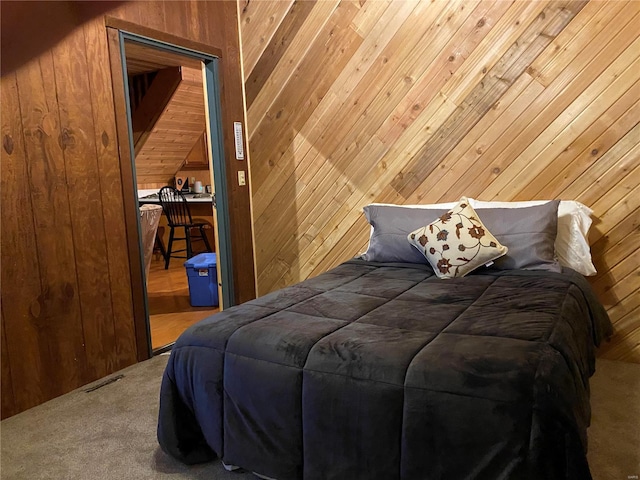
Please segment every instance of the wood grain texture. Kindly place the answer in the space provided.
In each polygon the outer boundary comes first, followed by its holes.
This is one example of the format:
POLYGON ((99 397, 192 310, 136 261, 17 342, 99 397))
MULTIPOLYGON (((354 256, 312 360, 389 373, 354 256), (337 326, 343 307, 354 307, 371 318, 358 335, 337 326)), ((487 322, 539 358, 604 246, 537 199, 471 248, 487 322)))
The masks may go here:
POLYGON ((137 192, 128 186, 134 184, 133 161, 130 148, 124 148, 120 145, 126 145, 129 133, 126 118, 126 102, 124 86, 124 73, 121 58, 120 44, 118 31, 113 28, 107 28, 107 42, 112 91, 113 95, 114 119, 116 127, 119 156, 119 168, 122 204, 122 212, 126 234, 127 256, 131 290, 131 299, 133 319, 133 330, 135 335, 136 357, 139 362, 146 359, 151 355, 147 323, 144 284, 144 274, 142 265, 138 227, 139 215, 137 192))
MULTIPOLYGON (((144 92, 138 92, 129 75, 129 95, 131 106, 131 120, 133 135, 134 152, 137 156, 145 144, 156 123, 172 98, 182 80, 180 67, 160 68, 144 92), (138 100, 134 101, 134 93, 138 100)), ((127 57, 127 74, 131 73, 128 67, 130 58, 131 57, 127 57)))
POLYGON ((2 169, 0 173, 2 197, 1 220, 2 224, 1 253, 2 313, 2 419, 19 411, 18 406, 23 404, 34 405, 42 401, 43 395, 36 381, 13 385, 17 376, 35 372, 38 378, 42 379, 42 361, 38 351, 31 344, 38 341, 38 332, 30 320, 29 304, 11 301, 19 292, 27 292, 33 298, 37 298, 41 292, 39 265, 38 258, 31 253, 35 251, 34 223, 29 215, 31 210, 31 198, 22 183, 11 181, 12 178, 27 179, 28 174, 16 75, 2 76, 0 87, 2 111, 2 169), (17 354, 26 359, 27 367, 18 362, 12 370, 10 365, 18 360, 17 354), (10 228, 16 218, 26 218, 25 222, 15 222, 15 228, 10 228), (10 250, 16 254, 9 255, 10 250), (18 247, 14 251, 12 245, 18 247), (10 344, 6 338, 12 339, 10 344))
POLYGON ((133 315, 131 270, 129 266, 128 253, 122 246, 127 244, 127 235, 123 217, 123 192, 118 151, 117 132, 114 115, 115 110, 112 89, 107 33, 101 18, 83 25, 87 57, 94 60, 88 63, 88 76, 93 119, 95 143, 100 182, 100 190, 104 228, 106 234, 106 249, 108 272, 110 280, 110 293, 113 315, 112 319, 115 338, 114 364, 113 369, 118 370, 130 364, 133 358, 137 357, 135 327, 131 319, 133 315))
POLYGON ((168 67, 176 67, 185 66, 194 69, 201 69, 200 62, 195 59, 183 56, 170 52, 154 49, 150 47, 132 42, 125 42, 126 47, 127 65, 128 75, 135 75, 155 71, 168 67))
POLYGON ((250 2, 240 16, 248 106, 248 121, 258 286, 260 295, 318 274, 366 249, 369 229, 360 209, 373 201, 405 204, 455 201, 464 195, 486 200, 577 199, 595 210, 590 239, 597 275, 589 280, 614 321, 616 335, 600 352, 606 358, 640 362, 639 217, 640 195, 638 191, 640 71, 640 2, 559 1, 523 2, 488 1, 319 2, 302 6, 289 2, 250 2))
MULTIPOLYGON (((193 148, 202 136, 206 126, 204 95, 201 69, 192 69, 188 67, 182 67, 177 85, 170 83, 168 91, 160 84, 155 83, 162 79, 160 72, 153 82, 138 108, 145 109, 146 117, 154 117, 152 127, 143 128, 135 144, 135 154, 136 177, 138 183, 170 182, 178 171, 193 148), (153 109, 161 103, 155 95, 158 91, 153 86, 158 85, 159 91, 169 95, 168 99, 159 111, 153 109)), ((137 110, 132 116, 136 119, 137 110)), ((136 139, 136 130, 134 130, 134 139, 136 139)))
MULTIPOLYGON (((10 172, 1 172, 13 191, 21 189, 31 200, 20 200, 19 214, 3 226, 3 237, 30 224, 31 234, 16 238, 15 243, 2 249, 2 254, 11 257, 25 256, 30 259, 15 259, 19 262, 33 262, 34 256, 38 262, 23 272, 7 272, 8 280, 3 282, 3 304, 24 303, 27 315, 6 315, 7 343, 13 347, 22 346, 13 356, 10 349, 16 399, 19 406, 26 404, 32 406, 45 400, 50 394, 59 395, 80 385, 88 378, 75 252, 73 242, 73 228, 63 147, 65 138, 69 138, 61 126, 60 111, 54 82, 42 82, 43 78, 55 78, 53 55, 49 53, 17 70, 17 90, 25 150, 24 166, 27 170, 24 176, 13 177, 10 172), (39 270, 38 284, 31 289, 22 284, 21 279, 39 270), (25 357, 39 357, 35 365, 19 361, 25 357), (30 249, 16 254, 14 250, 24 248, 24 241, 30 249), (40 366, 38 370, 28 371, 36 365, 40 366), (18 217, 24 221, 15 222, 18 217)), ((3 209, 5 204, 4 198, 12 192, 3 188, 3 209)), ((3 276, 8 262, 3 262, 3 276)), ((27 286, 33 280, 26 280, 27 286)))
POLYGON ((52 56, 60 123, 60 140, 64 162, 64 172, 68 194, 71 235, 68 248, 73 248, 75 259, 75 272, 77 279, 77 293, 82 321, 83 346, 86 352, 86 378, 100 378, 115 369, 115 337, 109 276, 104 274, 108 271, 108 260, 106 248, 106 234, 103 217, 101 196, 92 194, 96 179, 100 180, 92 109, 85 108, 85 102, 91 98, 88 77, 88 63, 83 29, 79 27, 66 40, 53 49, 52 56))
POLYGON ((1 371, 1 388, 3 393, 1 398, 0 413, 0 418, 3 419, 15 414, 17 412, 15 398, 13 391, 13 381, 11 372, 10 357, 9 359, 8 348, 6 340, 4 316, 0 311, 0 319, 1 353, 0 363, 1 371))
MULTIPOLYGON (((225 159, 230 182, 236 182, 238 169, 247 169, 234 159, 233 121, 244 121, 236 2, 188 2, 129 2, 117 5, 107 18, 97 18, 83 25, 69 17, 67 36, 55 45, 42 45, 37 54, 13 73, 2 76, 2 164, 1 175, 2 231, 1 244, 2 282, 2 416, 27 409, 149 356, 137 223, 137 201, 128 151, 128 131, 116 119, 124 105, 123 72, 115 68, 120 56, 117 36, 108 39, 106 21, 127 30, 220 57, 225 159)), ((237 301, 255 297, 249 187, 230 189, 231 221, 237 301)), ((47 9, 45 4, 36 2, 24 8, 47 9)))

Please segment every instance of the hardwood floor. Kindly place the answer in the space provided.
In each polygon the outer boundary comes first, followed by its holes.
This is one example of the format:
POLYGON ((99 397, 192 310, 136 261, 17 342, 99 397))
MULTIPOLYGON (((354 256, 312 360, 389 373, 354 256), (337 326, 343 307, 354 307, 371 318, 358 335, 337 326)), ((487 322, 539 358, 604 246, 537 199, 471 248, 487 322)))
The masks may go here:
POLYGON ((154 255, 152 259, 147 287, 152 347, 155 350, 174 342, 181 333, 193 324, 219 311, 218 307, 191 307, 190 302, 188 283, 183 259, 172 259, 168 270, 164 270, 164 262, 162 258, 158 258, 154 255))

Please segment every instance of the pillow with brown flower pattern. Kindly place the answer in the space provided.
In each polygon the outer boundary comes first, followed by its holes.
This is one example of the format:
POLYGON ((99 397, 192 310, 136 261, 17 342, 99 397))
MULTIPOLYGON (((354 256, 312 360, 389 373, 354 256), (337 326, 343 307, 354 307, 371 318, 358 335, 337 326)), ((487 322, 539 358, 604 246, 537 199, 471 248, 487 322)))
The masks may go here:
POLYGON ((420 251, 426 258, 439 278, 444 279, 464 276, 481 266, 489 263, 507 253, 508 248, 500 244, 484 225, 464 196, 457 205, 433 222, 412 232, 408 236, 409 243, 420 251))

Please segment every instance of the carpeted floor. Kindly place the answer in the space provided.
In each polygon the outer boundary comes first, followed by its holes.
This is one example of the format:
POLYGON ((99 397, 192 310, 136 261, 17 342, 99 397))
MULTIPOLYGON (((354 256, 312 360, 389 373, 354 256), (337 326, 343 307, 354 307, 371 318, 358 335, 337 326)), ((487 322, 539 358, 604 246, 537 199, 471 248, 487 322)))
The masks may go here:
MULTIPOLYGON (((127 480, 163 479, 254 480, 254 476, 247 472, 227 472, 218 460, 209 464, 187 467, 165 455, 158 447, 156 437, 157 400, 161 376, 168 357, 159 356, 119 372, 124 377, 86 394, 86 389, 104 382, 99 381, 3 421, 0 425, 1 441, 0 478, 8 480, 74 479, 127 480)), ((600 360, 592 384, 592 425, 589 430, 589 458, 594 480, 622 480, 637 479, 640 474, 640 365, 600 360)))

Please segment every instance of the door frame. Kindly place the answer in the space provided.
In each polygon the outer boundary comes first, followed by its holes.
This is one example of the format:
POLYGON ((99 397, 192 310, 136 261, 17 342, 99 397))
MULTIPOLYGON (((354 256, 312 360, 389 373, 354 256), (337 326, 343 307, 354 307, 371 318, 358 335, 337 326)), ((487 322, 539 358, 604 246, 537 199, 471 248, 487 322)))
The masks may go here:
POLYGON ((138 212, 138 205, 134 147, 125 48, 125 41, 135 42, 154 48, 197 59, 204 64, 205 77, 203 105, 206 112, 209 166, 213 171, 216 205, 214 215, 216 215, 217 265, 222 285, 221 309, 235 305, 235 300, 227 182, 222 125, 221 92, 219 78, 219 60, 221 56, 218 51, 206 52, 196 46, 180 44, 193 42, 182 42, 175 38, 165 39, 166 35, 157 35, 145 28, 123 28, 119 25, 109 25, 107 21, 107 32, 109 44, 111 69, 120 150, 123 194, 127 232, 134 232, 138 235, 128 234, 128 241, 131 272, 135 333, 139 361, 150 358, 152 354, 148 301, 146 287, 140 216, 138 212), (122 148, 126 142, 130 148, 122 148), (140 34, 134 30, 144 30, 140 34))

